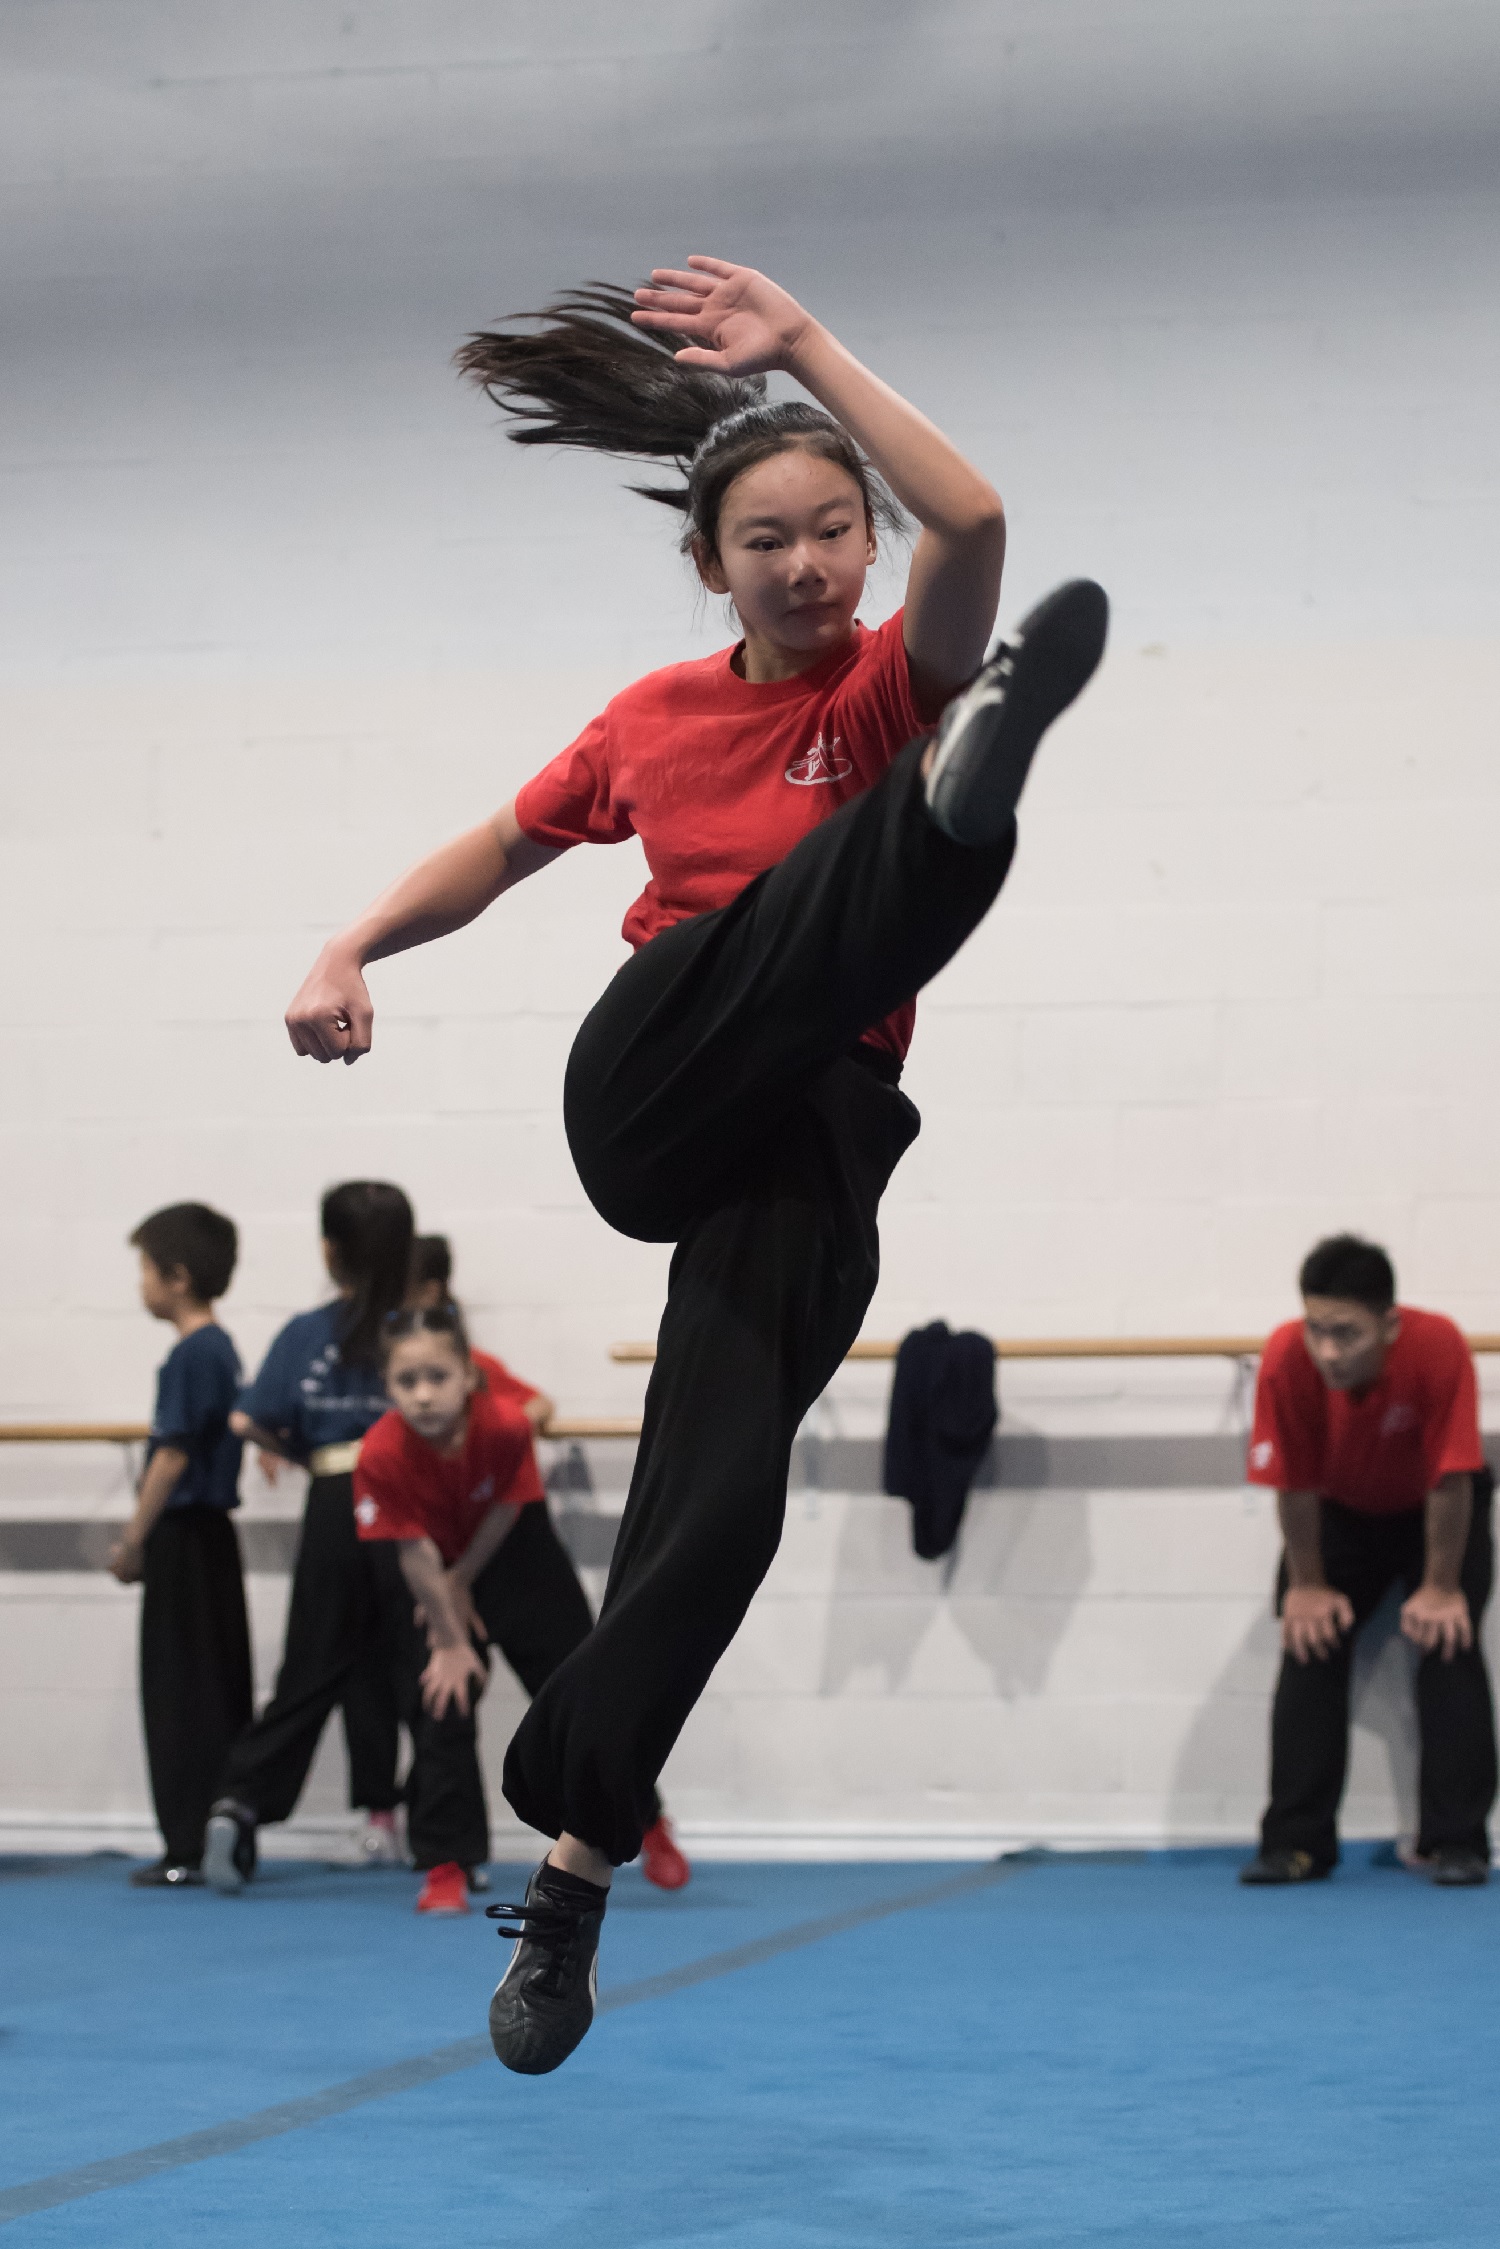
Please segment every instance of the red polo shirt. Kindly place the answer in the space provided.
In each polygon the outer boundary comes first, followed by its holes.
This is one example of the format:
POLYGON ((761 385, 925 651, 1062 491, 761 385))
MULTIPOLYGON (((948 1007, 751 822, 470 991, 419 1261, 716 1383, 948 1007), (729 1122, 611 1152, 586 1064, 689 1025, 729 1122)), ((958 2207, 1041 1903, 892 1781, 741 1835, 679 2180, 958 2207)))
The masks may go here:
POLYGON ((467 1549, 478 1523, 496 1505, 534 1503, 544 1499, 529 1424, 519 1406, 485 1389, 470 1400, 464 1446, 457 1456, 447 1457, 415 1433, 394 1410, 385 1414, 364 1437, 353 1479, 355 1520, 361 1540, 433 1539, 446 1566, 453 1566, 467 1549))
POLYGON ((1460 1329, 1443 1315, 1401 1306, 1401 1328, 1378 1381, 1363 1392, 1339 1392, 1328 1387, 1306 1349, 1301 1322, 1288 1322, 1271 1334, 1261 1359, 1248 1468, 1249 1481, 1288 1490, 1310 1490, 1363 1514, 1390 1515, 1421 1507, 1432 1489, 1447 1475, 1483 1468, 1474 1362, 1460 1329))

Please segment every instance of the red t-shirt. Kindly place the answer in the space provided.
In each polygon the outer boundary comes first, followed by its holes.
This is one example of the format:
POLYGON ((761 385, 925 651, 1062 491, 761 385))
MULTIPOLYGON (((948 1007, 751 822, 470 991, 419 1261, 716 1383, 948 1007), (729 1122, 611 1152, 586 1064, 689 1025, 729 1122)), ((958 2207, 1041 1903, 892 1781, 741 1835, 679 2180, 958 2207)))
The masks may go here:
POLYGON ((1249 1481, 1288 1490, 1311 1490, 1363 1514, 1387 1515, 1416 1509, 1446 1475, 1477 1471, 1485 1464, 1478 1423, 1477 1387, 1473 1361, 1461 1331, 1443 1315, 1401 1306, 1401 1326, 1379 1380, 1363 1393, 1330 1390, 1306 1349, 1301 1322, 1288 1322, 1271 1334, 1261 1359, 1248 1470, 1249 1481))
POLYGON ((387 1412, 363 1438, 353 1484, 358 1535, 367 1541, 431 1538, 449 1567, 465 1553, 478 1523, 495 1505, 533 1503, 544 1499, 528 1422, 518 1405, 482 1389, 471 1398, 463 1452, 449 1459, 411 1430, 396 1411, 387 1412))
MULTIPOLYGON (((523 786, 514 803, 518 824, 536 842, 559 847, 640 837, 652 878, 625 918, 621 934, 637 949, 675 921, 726 906, 753 877, 779 862, 826 816, 873 785, 903 746, 928 725, 916 707, 899 612, 875 631, 856 626, 852 641, 794 679, 750 684, 731 668, 732 649, 656 671, 622 691, 561 755, 523 786)), ((901 1058, 910 1043, 916 1008, 910 1003, 866 1035, 901 1058)))

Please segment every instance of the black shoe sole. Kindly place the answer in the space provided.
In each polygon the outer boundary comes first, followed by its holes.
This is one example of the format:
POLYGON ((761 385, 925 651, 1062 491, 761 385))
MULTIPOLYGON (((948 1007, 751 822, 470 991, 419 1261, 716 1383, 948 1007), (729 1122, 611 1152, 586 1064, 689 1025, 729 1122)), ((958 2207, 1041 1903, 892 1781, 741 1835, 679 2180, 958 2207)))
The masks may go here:
POLYGON ((927 783, 927 800, 934 823, 953 841, 975 848, 997 843, 1008 833, 1040 738, 1086 686, 1103 656, 1108 630, 1108 601, 1103 589, 1091 580, 1076 580, 1059 587, 1027 615, 1012 642, 949 707, 938 733, 938 747, 927 783))

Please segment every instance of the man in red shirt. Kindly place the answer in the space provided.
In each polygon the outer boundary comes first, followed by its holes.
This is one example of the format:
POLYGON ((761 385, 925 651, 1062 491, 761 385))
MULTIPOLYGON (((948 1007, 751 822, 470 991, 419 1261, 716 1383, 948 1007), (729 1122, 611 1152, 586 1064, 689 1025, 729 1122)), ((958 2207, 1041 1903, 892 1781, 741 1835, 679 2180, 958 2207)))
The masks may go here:
POLYGON ((1444 1316, 1396 1305, 1394 1272, 1384 1250, 1345 1234, 1318 1244, 1300 1270, 1305 1317, 1275 1330, 1262 1356, 1249 1461, 1250 1481, 1275 1486, 1285 1547, 1277 1590, 1284 1654, 1273 1708, 1271 1797, 1258 1856, 1240 1874, 1246 1884, 1281 1884, 1325 1878, 1337 1862, 1336 1814, 1345 1779, 1353 1638, 1395 1581, 1405 1590, 1400 1629, 1424 1653, 1416 1676, 1421 1748, 1421 1825, 1416 1862, 1443 1886, 1479 1884, 1489 1876, 1487 1818, 1497 1790, 1492 1697, 1477 1632, 1492 1580, 1491 1505, 1493 1486, 1480 1441, 1474 1365, 1460 1330, 1444 1316))

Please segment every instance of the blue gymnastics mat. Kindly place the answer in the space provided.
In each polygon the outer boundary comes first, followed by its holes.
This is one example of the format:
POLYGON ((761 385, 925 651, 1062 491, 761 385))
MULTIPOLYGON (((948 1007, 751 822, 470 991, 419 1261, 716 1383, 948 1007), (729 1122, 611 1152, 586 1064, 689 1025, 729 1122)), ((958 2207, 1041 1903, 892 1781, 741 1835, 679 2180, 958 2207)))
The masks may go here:
POLYGON ((0 2224, 19 2248, 211 2242, 215 2249, 429 2249, 475 2242, 541 2249, 863 2249, 1102 2244, 1112 2249, 1252 2249, 1283 2241, 1334 2249, 1491 2249, 1500 2233, 1500 1890, 1439 1893, 1357 1847, 1332 1883, 1293 1892, 1241 1892, 1228 1852, 1011 1860, 987 1867, 709 1865, 675 1898, 622 1875, 605 1928, 601 2021, 565 2069, 542 2081, 511 2078, 488 2055, 484 2007, 507 1952, 484 1920, 418 1922, 410 1874, 274 1865, 244 1899, 128 1890, 120 1860, 0 1860, 0 2224))

